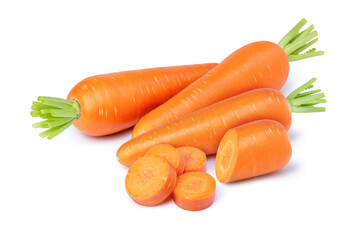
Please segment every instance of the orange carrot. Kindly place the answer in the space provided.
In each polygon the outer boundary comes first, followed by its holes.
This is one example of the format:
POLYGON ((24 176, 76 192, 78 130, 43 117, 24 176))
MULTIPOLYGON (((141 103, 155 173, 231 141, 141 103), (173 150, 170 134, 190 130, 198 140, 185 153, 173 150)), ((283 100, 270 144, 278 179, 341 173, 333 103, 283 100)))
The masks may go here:
POLYGON ((34 117, 40 117, 47 120, 33 125, 34 127, 45 128, 50 128, 39 135, 51 139, 73 124, 82 132, 91 136, 101 136, 111 134, 133 126, 146 113, 164 102, 215 66, 215 63, 205 64, 167 67, 129 71, 99 75, 87 78, 77 84, 69 93, 67 100, 59 98, 45 97, 39 97, 37 102, 33 102, 31 115, 34 117))
POLYGON ((204 152, 197 148, 186 146, 184 147, 177 148, 178 152, 179 151, 183 157, 185 161, 185 167, 184 172, 206 172, 206 155, 204 152))
POLYGON ((255 42, 247 45, 237 50, 203 76, 195 81, 170 99, 141 118, 134 128, 132 135, 134 137, 190 113, 235 95, 251 90, 259 88, 266 88, 281 89, 285 83, 289 72, 289 61, 293 61, 315 56, 322 55, 323 51, 316 52, 315 48, 306 53, 298 54, 317 41, 317 33, 312 25, 304 31, 299 33, 300 29, 306 24, 306 20, 302 19, 278 44, 266 41, 255 42))
POLYGON ((215 195, 216 183, 213 177, 207 173, 199 172, 191 172, 181 175, 177 180, 176 186, 173 193, 173 199, 176 205, 185 210, 193 211, 197 211, 205 209, 209 207, 213 204, 215 195))
POLYGON ((217 179, 222 183, 236 181, 257 176, 262 175, 276 171, 284 167, 289 162, 291 155, 291 147, 289 138, 286 129, 278 122, 271 120, 258 120, 232 129, 226 132, 220 143, 216 157, 215 167, 217 179))
POLYGON ((185 165, 185 160, 178 150, 172 146, 168 144, 161 144, 156 146, 155 146, 148 151, 145 155, 146 156, 155 156, 160 157, 164 159, 173 167, 179 177, 184 171, 185 165))
POLYGON ((125 181, 126 189, 127 192, 134 201, 141 205, 147 206, 151 206, 156 205, 164 201, 171 193, 174 189, 176 182, 177 177, 174 169, 163 159, 159 157, 153 156, 147 156, 139 159, 129 168, 125 181))
POLYGON ((309 81, 291 93, 286 99, 280 91, 273 89, 266 88, 253 90, 227 99, 173 121, 136 137, 125 143, 118 149, 117 154, 118 161, 125 166, 129 166, 138 158, 144 155, 153 146, 166 143, 176 147, 190 146, 198 148, 205 152, 207 155, 216 153, 220 141, 224 134, 230 129, 255 120, 268 119, 274 120, 279 122, 288 130, 291 124, 291 112, 321 112, 325 111, 325 107, 318 107, 312 106, 317 104, 326 102, 324 98, 324 94, 318 90, 302 92, 305 90, 311 88, 316 79, 314 78, 309 81))

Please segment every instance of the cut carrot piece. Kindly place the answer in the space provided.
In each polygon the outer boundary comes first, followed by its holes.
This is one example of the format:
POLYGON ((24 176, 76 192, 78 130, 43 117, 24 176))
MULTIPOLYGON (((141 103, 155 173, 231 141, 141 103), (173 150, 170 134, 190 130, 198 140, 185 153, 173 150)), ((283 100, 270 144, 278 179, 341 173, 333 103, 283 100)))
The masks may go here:
POLYGON ((197 211, 205 209, 211 206, 214 201, 216 185, 215 179, 210 175, 206 173, 200 172, 190 172, 181 175, 177 180, 177 183, 173 193, 173 199, 177 206, 183 209, 191 211, 197 211))
POLYGON ((180 152, 183 157, 185 161, 185 167, 184 172, 206 172, 206 155, 202 150, 192 147, 189 146, 185 147, 181 147, 176 149, 180 152))
POLYGON ((166 160, 175 170, 178 176, 182 174, 184 172, 185 164, 185 160, 176 148, 168 144, 162 144, 155 146, 148 151, 145 155, 146 156, 157 156, 162 158, 166 160))
POLYGON ((216 157, 215 168, 217 179, 222 183, 227 182, 231 182, 262 175, 276 171, 284 167, 289 162, 292 152, 289 138, 286 129, 278 122, 271 120, 259 120, 231 129, 225 134, 220 143, 216 157))
POLYGON ((134 201, 141 205, 147 206, 151 206, 156 205, 164 201, 171 193, 173 191, 176 184, 176 178, 177 178, 175 170, 169 165, 167 161, 159 157, 153 156, 147 156, 138 159, 129 169, 125 181, 126 191, 134 201))

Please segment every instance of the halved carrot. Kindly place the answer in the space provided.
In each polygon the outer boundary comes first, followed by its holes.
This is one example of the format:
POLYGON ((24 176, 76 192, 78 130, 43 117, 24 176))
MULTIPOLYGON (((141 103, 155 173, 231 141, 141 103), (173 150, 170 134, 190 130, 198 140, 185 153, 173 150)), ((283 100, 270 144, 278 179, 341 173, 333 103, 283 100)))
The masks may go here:
POLYGON ((282 124, 272 120, 260 120, 258 121, 254 121, 232 129, 227 132, 222 139, 219 146, 216 157, 215 167, 217 179, 222 183, 227 182, 231 182, 253 177, 273 172, 282 168, 289 162, 291 155, 291 146, 287 131, 282 124))
POLYGON ((184 171, 185 165, 185 160, 178 150, 172 146, 168 144, 161 144, 156 146, 155 146, 148 151, 145 155, 146 156, 156 156, 160 157, 164 159, 173 167, 179 177, 184 171))
POLYGON ((138 159, 129 169, 125 181, 126 191, 134 201, 141 205, 147 206, 151 206, 156 205, 162 202, 170 195, 174 188, 176 183, 176 178, 177 178, 175 170, 169 165, 167 161, 159 157, 153 156, 147 156, 138 159))
POLYGON ((185 167, 184 172, 206 172, 206 154, 201 150, 197 148, 189 146, 184 146, 186 147, 181 147, 176 149, 181 153, 185 161, 185 167))
POLYGON ((210 175, 206 173, 200 172, 188 172, 190 173, 185 173, 178 177, 176 186, 173 193, 173 199, 176 205, 183 209, 191 211, 197 211, 205 209, 211 206, 214 201, 216 185, 215 179, 210 175))
POLYGON ((53 138, 73 124, 76 127, 82 132, 91 136, 101 136, 111 134, 133 126, 143 115, 164 102, 194 81, 213 68, 217 64, 211 63, 209 64, 201 64, 145 69, 105 74, 89 77, 76 84, 68 95, 67 99, 48 97, 39 97, 37 102, 33 102, 31 116, 36 117, 47 119, 32 126, 42 128, 50 128, 39 135, 42 137, 53 138))

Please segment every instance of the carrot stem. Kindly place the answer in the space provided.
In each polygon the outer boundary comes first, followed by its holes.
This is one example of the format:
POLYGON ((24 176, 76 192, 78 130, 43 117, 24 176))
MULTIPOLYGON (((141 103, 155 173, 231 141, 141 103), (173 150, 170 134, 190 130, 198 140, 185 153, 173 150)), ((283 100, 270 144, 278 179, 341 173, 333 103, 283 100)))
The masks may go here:
POLYGON ((301 113, 320 112, 325 112, 325 107, 317 107, 313 106, 322 103, 326 103, 325 94, 321 92, 321 90, 320 89, 308 91, 305 90, 311 89, 313 86, 313 84, 316 80, 316 78, 313 78, 301 86, 296 89, 288 95, 286 99, 287 99, 291 112, 301 113))
POLYGON ((306 19, 302 19, 299 23, 292 28, 280 41, 278 44, 285 52, 288 57, 288 61, 295 61, 304 59, 317 56, 323 55, 325 51, 316 51, 316 48, 311 49, 304 53, 300 53, 307 49, 316 42, 318 41, 317 35, 318 35, 317 31, 315 30, 313 24, 305 30, 300 32, 301 28, 307 23, 306 19))
POLYGON ((46 120, 33 124, 33 128, 47 128, 49 129, 39 134, 42 137, 46 137, 50 140, 59 134, 72 125, 72 123, 80 118, 80 107, 79 103, 75 100, 69 100, 58 98, 41 96, 38 97, 38 101, 34 101, 31 107, 32 111, 30 113, 32 117, 39 117, 46 120))

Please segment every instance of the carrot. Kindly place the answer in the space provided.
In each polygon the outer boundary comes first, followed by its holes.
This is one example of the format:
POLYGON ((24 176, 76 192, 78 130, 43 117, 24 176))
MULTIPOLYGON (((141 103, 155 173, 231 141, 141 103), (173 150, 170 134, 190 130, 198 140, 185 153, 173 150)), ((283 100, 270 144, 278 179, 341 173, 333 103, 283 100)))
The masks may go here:
POLYGON ((181 147, 176 149, 181 153, 185 161, 185 167, 184 172, 206 172, 206 155, 204 152, 199 149, 193 147, 185 146, 186 147, 181 147))
POLYGON ((213 177, 207 173, 199 172, 189 172, 181 175, 177 180, 176 186, 173 193, 173 199, 176 205, 185 210, 193 211, 197 211, 205 209, 209 207, 213 204, 215 195, 216 183, 213 177))
POLYGON ((132 135, 134 137, 190 113, 235 95, 251 90, 259 88, 266 88, 281 89, 285 83, 289 72, 289 61, 293 61, 321 55, 325 52, 312 49, 305 53, 299 54, 317 41, 317 33, 312 25, 307 29, 299 33, 302 27, 306 24, 306 20, 302 19, 278 44, 266 41, 254 42, 243 47, 234 52, 218 65, 167 101, 141 118, 134 128, 132 135))
POLYGON ((267 88, 257 89, 229 98, 205 108, 189 114, 183 117, 138 136, 123 144, 117 151, 117 158, 120 163, 126 166, 130 166, 136 159, 142 156, 153 146, 166 143, 176 147, 190 146, 198 148, 205 152, 207 155, 216 153, 220 141, 224 134, 230 129, 255 120, 268 119, 274 120, 279 122, 288 130, 291 124, 291 112, 321 112, 325 111, 325 107, 317 107, 313 105, 326 102, 323 95, 320 90, 308 91, 302 92, 311 88, 316 79, 314 78, 309 81, 291 93, 286 99, 280 91, 267 88))
POLYGON ((167 161, 159 157, 153 156, 147 156, 139 159, 129 168, 125 181, 126 191, 134 201, 141 205, 147 206, 151 206, 156 205, 162 202, 171 194, 174 189, 176 182, 177 177, 174 169, 169 165, 167 161))
POLYGON ((91 136, 101 136, 111 134, 133 126, 143 115, 157 106, 163 103, 182 89, 214 67, 216 64, 211 63, 209 64, 203 64, 167 67, 129 71, 99 75, 87 78, 80 82, 72 89, 68 95, 67 100, 59 98, 45 97, 39 97, 37 101, 33 102, 31 116, 36 117, 40 117, 47 120, 32 125, 36 128, 50 128, 39 135, 51 139, 73 124, 82 132, 91 136))
POLYGON ((276 171, 284 167, 289 161, 292 153, 290 141, 286 130, 282 124, 272 120, 260 120, 245 124, 227 131, 220 143, 216 156, 215 167, 217 179, 222 183, 236 181, 257 176, 262 175, 276 171))
POLYGON ((148 151, 145 155, 146 156, 156 156, 160 157, 164 159, 173 167, 179 177, 184 171, 185 165, 185 160, 178 150, 172 146, 168 144, 161 144, 156 146, 155 146, 148 151))

